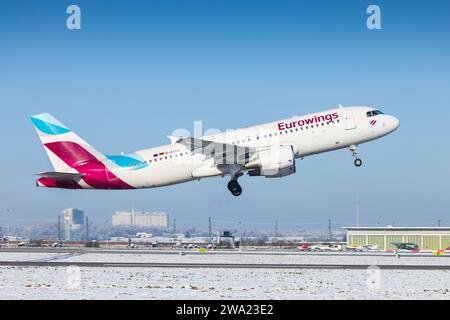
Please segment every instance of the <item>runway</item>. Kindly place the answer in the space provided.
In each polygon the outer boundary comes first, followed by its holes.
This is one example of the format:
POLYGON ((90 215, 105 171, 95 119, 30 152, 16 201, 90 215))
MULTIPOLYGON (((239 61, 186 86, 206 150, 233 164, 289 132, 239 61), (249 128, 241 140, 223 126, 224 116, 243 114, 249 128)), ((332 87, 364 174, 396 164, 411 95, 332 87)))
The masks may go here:
POLYGON ((210 268, 233 269, 338 269, 365 270, 370 268, 377 267, 383 270, 450 270, 450 265, 387 265, 337 264, 250 264, 244 264, 236 263, 230 264, 208 263, 155 263, 117 262, 113 263, 97 262, 63 262, 59 261, 55 262, 49 261, 0 261, 0 266, 44 267, 67 267, 71 266, 86 267, 109 267, 132 268, 210 268))
POLYGON ((139 268, 186 269, 191 268, 204 269, 313 269, 358 270, 366 270, 370 268, 377 267, 382 270, 450 270, 450 255, 434 256, 430 253, 418 253, 404 252, 397 256, 393 253, 383 252, 304 252, 284 250, 212 250, 205 252, 200 252, 196 250, 174 249, 138 249, 72 248, 0 248, 0 266, 23 267, 62 267, 75 266, 89 268, 139 268))
MULTIPOLYGON (((329 252, 303 252, 295 249, 269 250, 254 249, 232 250, 209 250, 206 252, 199 252, 196 250, 187 250, 183 248, 177 249, 118 249, 96 248, 86 249, 88 248, 44 248, 40 247, 34 248, 0 248, 0 253, 42 253, 75 254, 79 255, 92 253, 99 254, 121 254, 134 255, 138 254, 142 255, 178 255, 182 252, 187 255, 227 255, 231 254, 250 255, 264 255, 268 256, 272 255, 279 256, 287 255, 322 256, 338 256, 342 257, 349 256, 384 257, 391 257, 395 255, 393 252, 355 252, 351 251, 329 252)), ((420 257, 433 256, 431 252, 400 252, 401 257, 420 257)), ((446 258, 450 258, 450 255, 445 255, 440 257, 441 259, 446 258)))

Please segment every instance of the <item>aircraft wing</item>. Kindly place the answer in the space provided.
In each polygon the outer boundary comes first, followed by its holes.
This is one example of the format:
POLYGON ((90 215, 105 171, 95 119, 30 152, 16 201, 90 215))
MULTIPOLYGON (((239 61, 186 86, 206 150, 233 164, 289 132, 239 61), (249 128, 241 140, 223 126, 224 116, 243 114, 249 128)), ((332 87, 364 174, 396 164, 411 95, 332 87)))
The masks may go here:
POLYGON ((37 174, 39 176, 49 178, 53 178, 59 180, 68 180, 79 181, 82 177, 83 175, 78 173, 58 172, 42 172, 37 174))
POLYGON ((256 148, 235 145, 190 137, 169 137, 173 144, 178 143, 188 147, 193 153, 201 153, 209 158, 214 158, 215 164, 243 164, 247 163, 250 157, 256 152, 256 148))

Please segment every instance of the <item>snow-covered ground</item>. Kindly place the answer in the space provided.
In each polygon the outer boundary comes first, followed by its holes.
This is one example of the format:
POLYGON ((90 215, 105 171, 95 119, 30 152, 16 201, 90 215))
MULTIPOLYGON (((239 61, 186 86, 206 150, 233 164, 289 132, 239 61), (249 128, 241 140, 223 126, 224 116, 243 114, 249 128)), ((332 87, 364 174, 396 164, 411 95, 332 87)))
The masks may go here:
POLYGON ((393 270, 381 271, 379 275, 363 270, 339 270, 317 269, 297 270, 275 269, 267 270, 235 269, 212 269, 192 268, 188 269, 138 268, 96 268, 34 267, 0 267, 0 299, 7 299, 450 299, 450 271, 397 271, 393 270))
MULTIPOLYGON (((428 270, 380 270, 375 267, 367 270, 333 269, 299 269, 191 268, 134 268, 106 267, 55 267, 1 266, 0 271, 0 299, 450 299, 450 271, 428 270)), ((177 254, 113 253, 98 253, 92 252, 80 255, 76 253, 46 253, 0 252, 0 261, 10 261, 125 262, 178 262, 201 263, 236 263, 363 264, 374 265, 379 264, 448 265, 450 261, 448 257, 418 256, 399 257, 390 256, 290 254, 275 255, 235 253, 221 254, 189 254, 182 256, 177 254)))

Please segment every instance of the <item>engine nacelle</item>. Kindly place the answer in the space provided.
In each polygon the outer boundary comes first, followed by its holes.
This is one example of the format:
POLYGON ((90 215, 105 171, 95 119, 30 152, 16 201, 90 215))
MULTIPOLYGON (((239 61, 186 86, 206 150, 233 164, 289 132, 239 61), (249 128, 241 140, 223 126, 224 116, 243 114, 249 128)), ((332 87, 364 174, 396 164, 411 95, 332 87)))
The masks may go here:
POLYGON ((252 159, 244 166, 251 171, 247 173, 251 176, 264 176, 268 178, 285 176, 290 175, 296 172, 294 151, 291 145, 281 145, 281 146, 259 151, 255 154, 254 159, 252 159))

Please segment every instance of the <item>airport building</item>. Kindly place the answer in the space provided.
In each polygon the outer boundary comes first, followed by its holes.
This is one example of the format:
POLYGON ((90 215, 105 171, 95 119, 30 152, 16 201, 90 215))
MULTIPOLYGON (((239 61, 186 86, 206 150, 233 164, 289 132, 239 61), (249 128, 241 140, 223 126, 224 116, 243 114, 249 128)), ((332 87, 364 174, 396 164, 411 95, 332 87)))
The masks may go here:
POLYGON ((394 243, 413 243, 417 244, 420 250, 444 250, 450 247, 450 227, 389 227, 344 227, 347 231, 347 241, 348 245, 353 246, 376 245, 379 250, 391 250, 395 249, 394 243))
POLYGON ((62 211, 64 218, 64 239, 70 241, 78 241, 82 240, 83 236, 84 226, 84 211, 79 209, 69 208, 62 211))
POLYGON ((167 228, 169 219, 167 214, 163 212, 154 212, 150 213, 146 212, 141 212, 132 210, 131 212, 125 211, 118 211, 112 215, 112 226, 129 226, 148 227, 163 228, 167 228))

